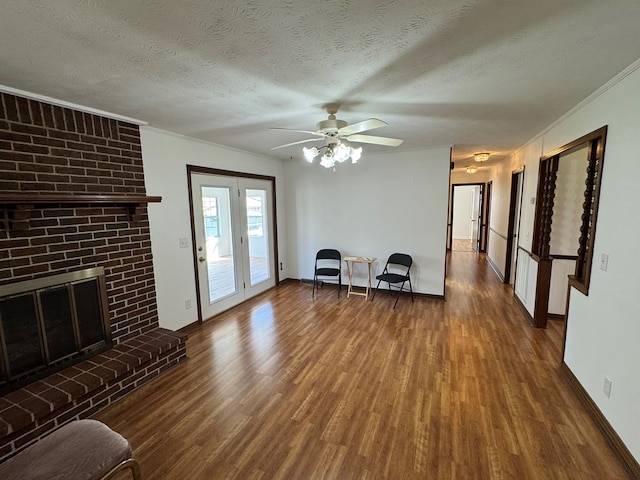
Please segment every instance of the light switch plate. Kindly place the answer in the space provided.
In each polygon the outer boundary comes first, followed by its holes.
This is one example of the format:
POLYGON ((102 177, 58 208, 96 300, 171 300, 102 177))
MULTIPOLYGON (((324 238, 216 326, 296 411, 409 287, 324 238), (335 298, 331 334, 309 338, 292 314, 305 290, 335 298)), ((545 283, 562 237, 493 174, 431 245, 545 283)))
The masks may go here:
POLYGON ((608 261, 609 255, 604 253, 601 255, 600 266, 600 270, 605 271, 607 271, 608 263, 608 261))
POLYGON ((612 382, 609 378, 605 376, 604 378, 603 385, 603 392, 609 399, 611 395, 612 382))

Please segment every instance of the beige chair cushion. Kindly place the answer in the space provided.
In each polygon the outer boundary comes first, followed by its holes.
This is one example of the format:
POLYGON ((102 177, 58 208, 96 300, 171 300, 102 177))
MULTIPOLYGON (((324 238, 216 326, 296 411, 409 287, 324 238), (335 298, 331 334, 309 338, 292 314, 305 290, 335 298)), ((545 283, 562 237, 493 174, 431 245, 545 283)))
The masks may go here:
POLYGON ((129 442, 123 437, 99 421, 85 419, 71 422, 4 462, 0 466, 0 480, 98 480, 123 461, 131 458, 132 452, 129 442))

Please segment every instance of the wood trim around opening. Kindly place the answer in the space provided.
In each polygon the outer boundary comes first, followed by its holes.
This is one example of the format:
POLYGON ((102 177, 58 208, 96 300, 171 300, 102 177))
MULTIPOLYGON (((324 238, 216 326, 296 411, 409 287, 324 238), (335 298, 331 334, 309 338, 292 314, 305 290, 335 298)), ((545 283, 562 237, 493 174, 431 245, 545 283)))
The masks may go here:
POLYGON ((487 249, 487 232, 486 228, 487 216, 486 207, 487 203, 486 194, 486 183, 480 182, 475 182, 473 183, 460 183, 450 184, 449 201, 449 211, 447 229, 447 244, 446 249, 451 251, 453 240, 453 218, 454 214, 453 209, 455 200, 454 195, 455 187, 470 186, 476 186, 480 187, 481 200, 480 211, 480 219, 478 227, 478 253, 485 253, 487 249))
POLYGON ((522 193, 524 189, 524 170, 512 171, 511 178, 511 185, 509 209, 509 215, 507 231, 507 241, 505 259, 505 269, 503 283, 509 284, 511 279, 511 271, 513 267, 513 240, 516 234, 516 223, 519 225, 522 201, 522 193), (520 205, 517 205, 518 196, 520 196, 520 205), (516 213, 518 217, 516 220, 516 213))
MULTIPOLYGON (((271 176, 224 170, 187 164, 188 197, 191 231, 191 239, 193 248, 195 249, 196 241, 194 225, 195 225, 195 219, 193 213, 192 183, 191 178, 192 173, 209 175, 213 175, 264 180, 271 182, 272 186, 273 226, 274 256, 274 277, 276 287, 280 285, 279 267, 280 267, 278 244, 276 191, 276 178, 271 176)), ((198 323, 203 323, 201 299, 198 275, 198 269, 197 252, 193 251, 194 277, 196 292, 196 299, 197 305, 198 323)))

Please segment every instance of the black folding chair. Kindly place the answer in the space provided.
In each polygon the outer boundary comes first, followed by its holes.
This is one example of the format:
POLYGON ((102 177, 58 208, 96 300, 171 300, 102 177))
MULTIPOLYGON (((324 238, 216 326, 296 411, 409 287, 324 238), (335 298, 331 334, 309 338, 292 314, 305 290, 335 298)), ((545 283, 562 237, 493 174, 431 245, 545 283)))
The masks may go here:
POLYGON ((312 295, 313 298, 319 283, 325 283, 317 278, 319 277, 337 277, 338 281, 338 298, 339 298, 341 287, 341 254, 338 250, 332 249, 322 249, 317 252, 315 262, 312 295))
POLYGON ((410 270, 412 263, 412 258, 410 255, 401 253, 393 253, 388 259, 382 274, 376 276, 378 283, 375 289, 372 298, 372 302, 375 297, 381 282, 387 282, 389 292, 393 294, 392 286, 398 289, 397 284, 401 284, 397 292, 398 296, 393 306, 394 310, 402 291, 410 291, 412 303, 414 300, 410 276, 410 270), (404 286, 407 281, 409 285, 409 290, 404 290, 404 286))

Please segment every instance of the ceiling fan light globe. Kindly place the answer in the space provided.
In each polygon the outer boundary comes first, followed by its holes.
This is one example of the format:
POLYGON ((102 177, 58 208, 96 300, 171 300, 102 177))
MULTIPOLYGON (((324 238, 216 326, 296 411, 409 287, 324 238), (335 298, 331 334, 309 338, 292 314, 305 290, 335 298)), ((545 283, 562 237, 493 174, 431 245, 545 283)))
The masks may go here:
POLYGON ((310 148, 304 147, 303 148, 303 153, 306 160, 310 163, 312 163, 315 158, 318 154, 319 152, 317 148, 315 147, 310 148))
POLYGON ((350 148, 343 144, 339 144, 335 149, 334 156, 336 160, 337 161, 341 163, 345 161, 349 158, 350 154, 350 148))
POLYGON ((331 168, 335 166, 335 161, 333 157, 332 156, 328 156, 325 154, 322 158, 320 162, 321 165, 326 168, 331 168))
POLYGON ((352 163, 357 163, 357 161, 361 158, 362 152, 362 147, 354 148, 352 147, 350 150, 350 154, 352 161, 352 163))

